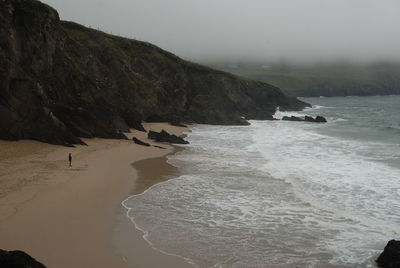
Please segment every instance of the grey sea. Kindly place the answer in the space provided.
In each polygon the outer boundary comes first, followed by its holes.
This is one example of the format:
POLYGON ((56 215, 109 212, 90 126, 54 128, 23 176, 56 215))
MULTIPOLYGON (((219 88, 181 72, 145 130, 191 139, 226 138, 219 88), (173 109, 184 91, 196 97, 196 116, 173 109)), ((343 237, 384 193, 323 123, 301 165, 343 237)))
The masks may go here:
POLYGON ((399 238, 400 230, 400 96, 368 97, 304 98, 314 107, 301 112, 275 112, 277 118, 287 115, 323 115, 329 120, 326 124, 278 121, 251 121, 251 126, 198 126, 187 136, 190 143, 185 150, 169 158, 169 163, 180 168, 182 175, 152 187, 142 194, 130 197, 123 204, 130 208, 129 215, 140 229, 144 231, 146 240, 160 251, 180 256, 199 267, 375 267, 374 261, 389 239, 399 238))

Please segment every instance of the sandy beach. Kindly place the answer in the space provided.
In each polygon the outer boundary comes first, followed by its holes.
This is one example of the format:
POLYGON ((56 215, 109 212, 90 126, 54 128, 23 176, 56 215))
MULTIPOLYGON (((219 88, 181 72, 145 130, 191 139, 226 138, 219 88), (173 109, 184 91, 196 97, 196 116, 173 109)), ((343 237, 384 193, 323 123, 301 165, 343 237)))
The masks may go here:
MULTIPOLYGON (((86 139, 87 146, 77 146, 73 148, 51 145, 33 141, 20 141, 16 142, 0 141, 1 154, 0 159, 0 248, 7 250, 23 250, 48 267, 177 267, 191 267, 182 258, 166 255, 153 249, 142 237, 142 233, 134 228, 121 205, 121 201, 132 194, 139 193, 155 183, 169 178, 177 171, 166 163, 165 155, 172 153, 178 148, 165 144, 158 144, 147 139, 146 133, 133 130, 127 137, 135 136, 142 140, 165 148, 139 146, 128 140, 86 139), (73 160, 72 167, 68 167, 67 155, 72 152, 73 160), (135 161, 140 175, 133 166, 135 161)), ((189 129, 162 123, 150 123, 144 125, 146 129, 157 130, 164 129, 171 133, 180 134, 189 129)))

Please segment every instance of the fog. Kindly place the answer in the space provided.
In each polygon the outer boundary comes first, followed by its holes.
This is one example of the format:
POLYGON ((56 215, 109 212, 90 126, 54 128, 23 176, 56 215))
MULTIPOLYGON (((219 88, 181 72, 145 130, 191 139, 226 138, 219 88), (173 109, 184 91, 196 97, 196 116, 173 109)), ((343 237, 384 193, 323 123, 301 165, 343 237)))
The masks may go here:
POLYGON ((59 11, 61 19, 70 20, 111 33, 153 43, 186 59, 204 62, 224 60, 251 60, 255 61, 284 60, 302 62, 340 60, 369 61, 382 60, 400 60, 400 0, 394 0, 66 0, 44 0, 59 11))

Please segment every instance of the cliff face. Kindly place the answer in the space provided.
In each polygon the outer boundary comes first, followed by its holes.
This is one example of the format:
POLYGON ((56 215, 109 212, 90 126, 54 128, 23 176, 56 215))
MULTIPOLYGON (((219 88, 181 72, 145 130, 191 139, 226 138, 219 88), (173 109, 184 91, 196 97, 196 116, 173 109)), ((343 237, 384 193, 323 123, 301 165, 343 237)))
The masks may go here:
POLYGON ((12 140, 21 139, 33 139, 58 144, 72 144, 81 143, 80 137, 120 138, 124 136, 119 132, 134 128, 141 129, 141 120, 154 121, 179 121, 214 124, 240 124, 242 115, 248 119, 269 119, 278 105, 283 109, 302 109, 306 104, 294 98, 287 97, 277 88, 264 83, 239 78, 233 75, 185 61, 151 44, 110 35, 70 22, 60 21, 57 12, 53 9, 35 0, 0 0, 0 138, 12 140))

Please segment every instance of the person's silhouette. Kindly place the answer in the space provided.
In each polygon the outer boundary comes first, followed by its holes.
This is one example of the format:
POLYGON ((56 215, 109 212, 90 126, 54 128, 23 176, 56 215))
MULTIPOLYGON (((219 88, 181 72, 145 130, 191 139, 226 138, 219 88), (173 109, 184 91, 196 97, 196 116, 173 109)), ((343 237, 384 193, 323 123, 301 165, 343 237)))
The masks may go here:
POLYGON ((72 157, 71 153, 69 153, 68 157, 69 163, 70 168, 72 165, 72 157))

